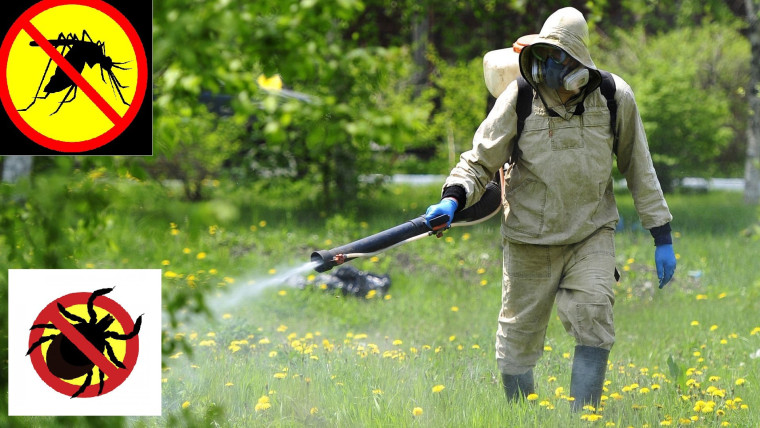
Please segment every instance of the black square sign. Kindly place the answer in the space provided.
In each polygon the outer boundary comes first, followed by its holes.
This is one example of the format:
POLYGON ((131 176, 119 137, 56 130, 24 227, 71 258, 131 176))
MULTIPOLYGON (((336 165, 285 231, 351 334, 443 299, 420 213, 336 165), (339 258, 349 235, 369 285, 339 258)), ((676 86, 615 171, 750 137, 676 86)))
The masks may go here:
POLYGON ((152 2, 117 0, 43 0, 4 2, 0 9, 0 34, 4 35, 0 49, 0 98, 3 108, 0 114, 0 155, 152 155, 152 101, 151 96, 152 74, 152 2))

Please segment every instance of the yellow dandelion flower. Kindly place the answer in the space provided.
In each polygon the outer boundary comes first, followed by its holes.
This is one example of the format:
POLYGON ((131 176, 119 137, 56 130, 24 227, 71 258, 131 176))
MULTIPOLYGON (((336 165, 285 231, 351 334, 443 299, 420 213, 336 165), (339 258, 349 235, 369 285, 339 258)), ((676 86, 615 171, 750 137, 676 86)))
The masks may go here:
POLYGON ((701 324, 697 321, 695 320, 691 322, 690 325, 693 326, 697 326, 701 324))
POLYGON ((750 335, 754 335, 760 333, 760 327, 755 327, 750 333, 750 335))
POLYGON ((623 397, 620 393, 614 392, 610 394, 609 397, 615 399, 615 400, 619 400, 623 399, 623 397))
POLYGON ((170 261, 166 259, 164 261, 163 259, 161 263, 163 266, 167 266, 170 265, 170 261))
POLYGON ((184 401, 186 402, 183 402, 181 406, 183 408, 181 409, 186 409, 190 406, 190 402, 188 401, 184 401))
POLYGON ((667 419, 662 421, 658 424, 661 426, 671 426, 672 422, 671 420, 667 420, 667 419))
POLYGON ((178 358, 182 355, 183 355, 183 352, 180 351, 170 356, 169 358, 173 359, 177 359, 178 358))
POLYGON ((184 247, 186 248, 182 248, 184 249, 182 250, 184 254, 190 254, 192 252, 190 248, 184 247))
POLYGON ((469 240, 471 236, 470 233, 464 233, 462 236, 462 240, 469 240))
POLYGON ((392 344, 395 346, 399 346, 403 344, 403 341, 399 339, 397 339, 392 342, 392 344))
POLYGON ((167 271, 164 273, 164 277, 169 278, 177 278, 179 275, 176 273, 172 271, 167 271))
POLYGON ((711 376, 707 379, 711 382, 716 382, 720 380, 720 377, 718 376, 712 375, 714 376, 711 376))
POLYGON ((232 318, 232 315, 230 313, 226 313, 222 315, 223 320, 224 319, 228 319, 232 318))
POLYGON ((703 294, 699 294, 697 295, 696 296, 696 300, 707 300, 708 298, 708 296, 703 294))
POLYGON ((449 341, 452 342, 456 340, 456 336, 454 335, 453 335, 449 337, 449 341))
POLYGON ((555 389, 555 395, 556 397, 560 397, 563 393, 564 395, 564 388, 560 386, 555 389))
POLYGON ((277 270, 273 268, 272 268, 268 270, 268 274, 271 275, 273 275, 277 273, 277 270))
POLYGON ((273 375, 274 378, 278 379, 282 379, 287 377, 287 375, 286 373, 278 372, 273 375))
POLYGON ((277 329, 278 332, 283 332, 287 331, 288 327, 285 325, 281 324, 277 329))
POLYGON ((599 420, 602 419, 603 416, 598 414, 585 414, 581 416, 581 420, 585 420, 590 422, 594 422, 599 420))
POLYGON ((472 349, 480 349, 480 346, 477 344, 473 344, 472 347, 472 349))
POLYGON ((552 347, 548 345, 544 346, 544 351, 548 352, 551 351, 552 351, 552 347))
POLYGON ((713 325, 710 327, 710 331, 714 331, 718 329, 718 326, 717 325, 713 325))
POLYGON ((374 256, 370 258, 370 262, 375 263, 379 262, 379 257, 375 256, 374 256))
POLYGON ((200 260, 205 259, 207 255, 205 252, 199 252, 196 256, 197 259, 200 260))
POLYGON ((281 296, 285 296, 287 295, 287 291, 285 290, 280 290, 279 292, 278 290, 278 295, 281 296))
POLYGON ((422 415, 423 413, 423 409, 420 407, 414 407, 414 409, 412 411, 413 416, 417 417, 422 415))
POLYGON ((382 390, 378 388, 379 389, 373 389, 372 392, 373 395, 382 395, 383 393, 383 391, 382 390))
POLYGON ((371 299, 375 297, 377 293, 377 291, 373 289, 369 291, 365 297, 365 299, 371 299))
POLYGON ((739 378, 735 381, 735 385, 737 386, 741 386, 745 384, 745 382, 746 382, 744 378, 739 378))
POLYGON ((203 346, 210 347, 216 346, 216 342, 214 340, 208 339, 210 340, 204 340, 199 343, 199 346, 203 346))
POLYGON ((562 354, 562 357, 566 359, 569 359, 570 357, 570 353, 568 352, 566 352, 562 354))
POLYGON ((454 241, 454 240, 451 236, 447 236, 445 239, 445 242, 448 243, 453 243, 454 241))
POLYGON ((718 295, 718 299, 722 299, 726 297, 727 295, 727 293, 723 292, 718 295))
POLYGON ((489 282, 485 279, 484 279, 480 281, 480 285, 483 286, 487 285, 488 283, 489 282))
POLYGON ((556 382, 557 378, 554 376, 550 376, 547 378, 547 382, 549 383, 556 382))
POLYGON ((457 312, 459 311, 459 307, 457 306, 453 306, 449 309, 453 312, 457 312))
POLYGON ((227 387, 233 386, 235 384, 232 382, 228 382, 224 385, 227 387))
POLYGON ((526 397, 528 401, 534 401, 538 399, 539 398, 538 394, 534 393, 531 393, 526 397))
POLYGON ((162 383, 166 383, 168 382, 168 378, 162 378, 162 383))
POLYGON ((438 384, 440 385, 436 385, 432 388, 432 392, 434 393, 438 393, 444 390, 446 386, 438 384))
POLYGON ((640 395, 641 394, 646 394, 650 392, 650 389, 646 387, 644 387, 639 390, 640 395))
POLYGON ((267 223, 265 220, 261 220, 258 225, 262 228, 266 227, 267 223))
POLYGON ((310 410, 310 414, 313 415, 317 413, 318 413, 318 408, 316 407, 312 407, 310 410))
POLYGON ((255 405, 254 410, 257 412, 265 411, 271 408, 271 404, 268 402, 260 402, 255 405))
POLYGON ((485 273, 485 268, 481 268, 477 269, 477 274, 481 275, 485 273))

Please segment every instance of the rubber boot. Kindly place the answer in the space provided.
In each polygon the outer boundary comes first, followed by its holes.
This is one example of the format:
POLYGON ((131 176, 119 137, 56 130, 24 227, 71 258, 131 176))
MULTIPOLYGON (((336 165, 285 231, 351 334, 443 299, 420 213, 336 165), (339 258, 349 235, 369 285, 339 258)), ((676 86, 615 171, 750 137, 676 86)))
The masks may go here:
POLYGON ((531 369, 524 373, 519 375, 510 375, 502 373, 502 377, 503 385, 507 399, 510 402, 515 401, 521 397, 525 397, 534 392, 533 370, 531 369))
POLYGON ((609 354, 610 350, 594 347, 578 345, 575 349, 571 378, 570 395, 575 398, 571 403, 573 411, 578 411, 582 409, 584 405, 590 404, 596 408, 599 404, 603 389, 609 354))

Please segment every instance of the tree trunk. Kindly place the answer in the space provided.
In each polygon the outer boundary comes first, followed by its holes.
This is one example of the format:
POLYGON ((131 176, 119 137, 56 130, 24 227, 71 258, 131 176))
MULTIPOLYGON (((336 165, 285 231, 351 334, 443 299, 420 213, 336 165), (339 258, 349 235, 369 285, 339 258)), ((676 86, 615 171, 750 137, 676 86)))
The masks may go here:
POLYGON ((14 183, 21 178, 29 177, 32 169, 33 158, 29 156, 5 156, 2 166, 2 182, 14 183))
POLYGON ((760 204, 760 95, 758 91, 760 85, 760 0, 745 0, 749 27, 748 32, 751 49, 750 79, 748 92, 750 113, 747 134, 748 139, 745 166, 745 180, 744 201, 749 204, 760 204))

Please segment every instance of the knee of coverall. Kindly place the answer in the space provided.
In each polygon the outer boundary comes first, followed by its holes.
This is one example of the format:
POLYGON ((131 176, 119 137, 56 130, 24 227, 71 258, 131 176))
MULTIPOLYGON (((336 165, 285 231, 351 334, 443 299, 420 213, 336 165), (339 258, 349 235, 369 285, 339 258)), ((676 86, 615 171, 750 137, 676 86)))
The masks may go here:
POLYGON ((614 235, 612 231, 602 230, 574 248, 573 261, 567 269, 556 296, 556 301, 558 314, 567 332, 574 336, 578 345, 611 349, 615 339, 613 316, 614 294, 612 287, 615 282, 614 235))

